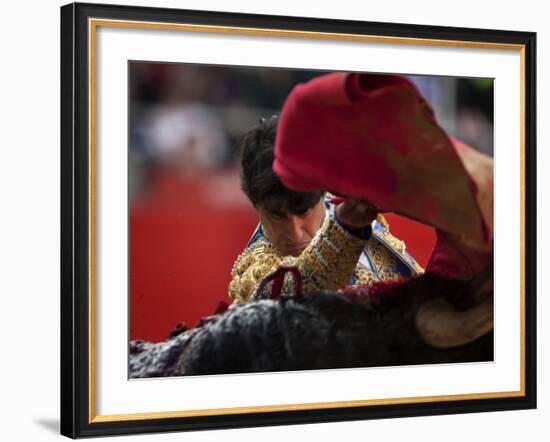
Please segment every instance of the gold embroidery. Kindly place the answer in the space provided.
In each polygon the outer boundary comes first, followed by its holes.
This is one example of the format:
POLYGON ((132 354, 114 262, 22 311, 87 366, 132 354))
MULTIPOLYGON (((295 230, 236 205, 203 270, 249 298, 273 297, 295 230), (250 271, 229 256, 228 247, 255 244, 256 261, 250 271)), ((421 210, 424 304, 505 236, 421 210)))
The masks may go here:
POLYGON ((374 237, 372 237, 367 244, 367 253, 370 261, 374 269, 375 275, 376 273, 381 281, 398 279, 401 275, 397 272, 397 257, 380 242, 374 237))
MULTIPOLYGON (((395 280, 401 277, 398 268, 398 257, 390 249, 394 250, 408 266, 420 273, 424 270, 413 260, 409 260, 405 255, 405 244, 389 233, 389 226, 383 215, 378 215, 377 222, 386 229, 383 234, 378 231, 367 241, 354 237, 342 228, 335 220, 333 216, 328 216, 312 241, 299 257, 282 256, 266 238, 261 237, 238 257, 231 272, 232 278, 229 287, 229 295, 235 304, 245 302, 256 296, 256 291, 263 278, 282 264, 297 266, 302 278, 302 290, 306 293, 322 289, 337 290, 346 286, 354 279, 356 284, 367 284, 373 281, 395 280), (370 269, 358 262, 365 245, 368 257, 374 269, 370 269)), ((292 277, 288 273, 284 279, 282 294, 294 294, 294 283, 292 277)), ((266 290, 272 289, 269 283, 266 290)))
MULTIPOLYGON (((238 303, 245 302, 251 298, 263 278, 269 273, 277 269, 278 265, 285 264, 298 267, 302 278, 302 288, 305 293, 323 289, 336 290, 349 284, 354 276, 354 270, 365 245, 366 241, 352 236, 341 227, 332 216, 328 216, 322 226, 313 239, 299 257, 288 256, 283 258, 267 240, 261 239, 247 249, 237 258, 232 271, 232 280, 229 286, 229 295, 234 302, 238 303)), ((285 278, 283 286, 283 294, 293 294, 294 286, 291 278, 285 278)))
POLYGON ((355 285, 360 285, 371 284, 369 283, 380 281, 380 278, 372 271, 361 263, 357 263, 355 271, 355 281, 356 279, 355 285))
POLYGON ((380 225, 385 228, 384 234, 377 230, 373 231, 373 237, 377 237, 381 242, 387 244, 386 252, 396 257, 388 248, 392 249, 399 257, 404 264, 411 269, 412 272, 418 274, 424 273, 424 269, 413 259, 406 252, 406 247, 405 243, 392 235, 389 230, 389 225, 385 219, 380 214, 377 220, 380 225))
POLYGON ((382 214, 378 214, 376 220, 386 231, 389 231, 389 224, 385 218, 382 214))

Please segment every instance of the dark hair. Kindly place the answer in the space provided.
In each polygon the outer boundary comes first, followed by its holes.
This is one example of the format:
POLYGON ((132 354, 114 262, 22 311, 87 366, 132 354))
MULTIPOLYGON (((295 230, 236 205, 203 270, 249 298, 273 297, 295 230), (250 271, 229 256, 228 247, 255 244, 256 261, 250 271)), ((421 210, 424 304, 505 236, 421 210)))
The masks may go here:
POLYGON ((297 214, 302 213, 316 205, 324 192, 295 192, 285 187, 272 168, 274 157, 274 148, 278 117, 275 115, 268 119, 261 119, 260 124, 246 133, 241 141, 241 188, 255 207, 260 206, 272 213, 280 215, 286 212, 297 214))

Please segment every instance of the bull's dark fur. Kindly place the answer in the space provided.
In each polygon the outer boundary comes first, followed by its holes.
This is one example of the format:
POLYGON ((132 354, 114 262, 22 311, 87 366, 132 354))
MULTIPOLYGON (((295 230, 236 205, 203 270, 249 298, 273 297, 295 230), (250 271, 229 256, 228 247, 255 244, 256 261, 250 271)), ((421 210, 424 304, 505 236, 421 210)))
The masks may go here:
POLYGON ((493 332, 489 333, 467 345, 452 349, 436 349, 426 344, 416 330, 415 317, 418 306, 428 298, 443 297, 460 309, 467 308, 479 301, 478 290, 472 291, 472 285, 455 281, 444 280, 434 275, 427 274, 399 285, 383 286, 368 293, 353 289, 347 294, 323 292, 300 296, 261 300, 232 308, 208 319, 201 327, 183 331, 162 343, 154 344, 133 341, 131 345, 130 376, 137 377, 233 373, 383 366, 452 362, 488 361, 493 359, 493 332))

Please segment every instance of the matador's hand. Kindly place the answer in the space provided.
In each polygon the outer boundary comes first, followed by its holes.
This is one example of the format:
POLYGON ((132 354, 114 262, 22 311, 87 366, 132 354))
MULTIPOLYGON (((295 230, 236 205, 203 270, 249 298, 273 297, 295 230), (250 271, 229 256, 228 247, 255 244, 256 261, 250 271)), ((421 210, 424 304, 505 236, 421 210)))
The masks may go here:
POLYGON ((356 199, 352 198, 348 198, 341 203, 336 207, 336 216, 339 222, 348 227, 354 229, 360 229, 370 224, 378 216, 378 210, 368 202, 365 200, 356 199))

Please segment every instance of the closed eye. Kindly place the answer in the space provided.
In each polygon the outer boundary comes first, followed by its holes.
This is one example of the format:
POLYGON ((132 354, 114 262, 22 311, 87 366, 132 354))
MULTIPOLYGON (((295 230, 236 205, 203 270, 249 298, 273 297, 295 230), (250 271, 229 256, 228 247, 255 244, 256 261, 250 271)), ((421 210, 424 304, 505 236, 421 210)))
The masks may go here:
POLYGON ((286 219, 286 216, 282 214, 270 213, 268 217, 275 221, 281 221, 286 219))
POLYGON ((300 218, 304 218, 310 214, 312 210, 311 208, 310 208, 306 210, 297 214, 300 218))

